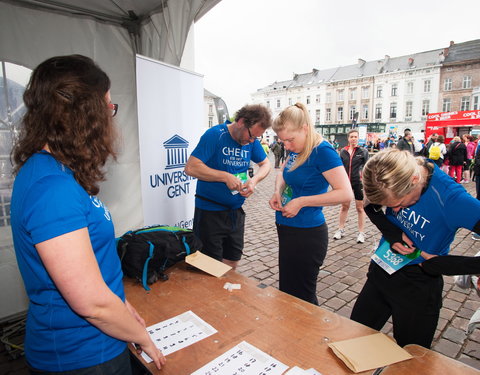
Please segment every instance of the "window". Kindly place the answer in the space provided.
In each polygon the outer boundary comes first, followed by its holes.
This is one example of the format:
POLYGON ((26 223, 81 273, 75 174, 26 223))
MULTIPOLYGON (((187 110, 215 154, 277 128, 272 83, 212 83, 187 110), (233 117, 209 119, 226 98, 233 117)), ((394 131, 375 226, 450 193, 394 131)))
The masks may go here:
POLYGON ((288 104, 289 106, 293 105, 293 99, 291 98, 288 99, 288 104))
POLYGON ((397 104, 395 102, 390 104, 390 119, 396 119, 397 115, 397 104))
POLYGON ((268 99, 266 102, 266 105, 269 109, 270 107, 270 102, 268 99))
POLYGON ((369 97, 369 88, 368 86, 366 87, 362 87, 362 99, 368 99, 369 97))
POLYGON ((213 126, 213 117, 210 117, 209 115, 208 120, 208 126, 209 128, 213 126))
POLYGON ((473 99, 473 105, 472 110, 476 110, 480 109, 480 96, 474 96, 473 99))
POLYGON ((280 108, 281 106, 281 101, 282 100, 278 99, 276 101, 276 108, 280 108))
POLYGON ((470 104, 470 97, 468 96, 464 96, 466 97, 462 97, 461 102, 461 111, 465 111, 469 110, 470 104))
MULTIPOLYGON (((0 228, 10 226, 10 213, 12 186, 13 181, 12 168, 9 157, 14 141, 14 136, 20 131, 22 118, 26 110, 23 100, 23 94, 31 74, 31 70, 22 66, 2 61, 0 65, 0 87, 2 91, 0 95, 0 228)), ((0 245, 10 245, 12 240, 7 237, 3 237, 3 233, 0 229, 2 236, 0 239, 0 245)), ((11 232, 8 228, 4 233, 11 232)))
POLYGON ((354 88, 349 90, 349 100, 356 100, 357 92, 356 88, 354 88))
POLYGON ((320 97, 321 99, 320 94, 317 94, 316 96, 316 100, 315 98, 317 104, 320 103, 320 97))
POLYGON ((382 86, 378 86, 376 92, 376 97, 378 98, 382 98, 383 93, 383 89, 382 86))
POLYGON ((446 78, 444 81, 444 91, 451 91, 452 89, 452 79, 450 78, 446 78))
POLYGON ((331 92, 327 92, 329 93, 326 93, 326 103, 331 103, 331 92))
POLYGON ((320 111, 318 108, 315 112, 315 124, 318 125, 320 124, 320 111))
POLYGON ((431 80, 425 80, 424 83, 424 92, 426 93, 431 91, 431 80))
POLYGON ((208 113, 209 115, 213 115, 213 106, 214 105, 210 104, 208 106, 208 113))
POLYGON ((397 96, 398 86, 396 83, 394 84, 392 84, 391 89, 391 96, 397 96))
POLYGON ((409 102, 406 102, 405 113, 405 117, 406 121, 407 119, 411 120, 412 116, 412 112, 413 104, 411 101, 407 101, 409 102))
POLYGON ((471 88, 472 81, 471 76, 464 76, 463 79, 462 83, 462 87, 463 89, 467 89, 471 88))
POLYGON ((306 99, 306 103, 307 105, 310 104, 310 96, 307 96, 306 99))
POLYGON ((349 116, 349 120, 354 120, 355 115, 356 111, 356 106, 352 106, 350 107, 349 116))
POLYGON ((325 119, 325 121, 331 121, 331 108, 326 108, 325 119))
POLYGON ((368 119, 369 111, 369 106, 365 104, 364 106, 363 104, 362 111, 362 119, 368 119))
POLYGON ((450 112, 451 110, 451 99, 449 98, 444 98, 443 101, 442 108, 442 112, 450 112))
POLYGON ((382 118, 382 108, 381 104, 377 104, 375 110, 375 119, 377 120, 381 120, 382 118))
POLYGON ((427 116, 429 112, 429 107, 430 101, 428 100, 423 100, 422 105, 422 116, 427 116))
POLYGON ((338 90, 337 93, 337 101, 344 101, 344 90, 338 90))
POLYGON ((408 82, 407 85, 407 94, 413 94, 414 86, 414 82, 408 82))
POLYGON ((338 107, 337 112, 337 120, 339 120, 339 121, 343 120, 343 107, 338 107))

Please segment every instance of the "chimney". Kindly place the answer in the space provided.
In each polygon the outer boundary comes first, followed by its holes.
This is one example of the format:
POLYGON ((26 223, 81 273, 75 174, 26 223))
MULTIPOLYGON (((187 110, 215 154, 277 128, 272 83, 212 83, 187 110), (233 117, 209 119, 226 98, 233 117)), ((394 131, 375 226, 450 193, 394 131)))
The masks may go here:
POLYGON ((445 48, 444 47, 443 54, 444 58, 446 58, 449 54, 449 47, 445 48))
POLYGON ((408 65, 411 66, 413 65, 414 61, 414 60, 411 56, 408 60, 408 65))
POLYGON ((360 58, 359 57, 357 65, 359 68, 363 67, 363 65, 364 65, 366 61, 360 58))
POLYGON ((317 74, 319 70, 314 68, 313 67, 312 72, 315 76, 317 74))
POLYGON ((294 73, 293 74, 293 80, 297 80, 298 76, 298 74, 294 73))
POLYGON ((385 55, 384 61, 384 65, 385 64, 389 61, 390 57, 389 55, 385 55))

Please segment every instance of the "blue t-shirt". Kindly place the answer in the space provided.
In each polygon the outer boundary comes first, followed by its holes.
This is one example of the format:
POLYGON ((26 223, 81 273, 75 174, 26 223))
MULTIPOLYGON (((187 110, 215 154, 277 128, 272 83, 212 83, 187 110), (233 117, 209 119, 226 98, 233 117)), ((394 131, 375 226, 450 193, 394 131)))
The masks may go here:
MULTIPOLYGON (((326 141, 322 141, 318 146, 313 149, 311 154, 307 160, 299 167, 290 172, 290 169, 298 154, 292 152, 289 157, 284 168, 283 174, 284 182, 292 188, 292 199, 303 196, 310 196, 323 194, 327 192, 329 184, 322 173, 339 166, 343 166, 342 162, 338 154, 330 144, 326 141)), ((325 221, 323 213, 323 207, 318 206, 316 207, 303 207, 296 216, 289 218, 284 217, 280 211, 276 211, 276 222, 286 226, 307 228, 321 226, 325 221)))
POLYGON ((116 251, 114 229, 109 211, 97 197, 90 196, 76 181, 71 170, 58 162, 47 151, 33 154, 21 168, 14 182, 11 204, 11 224, 17 261, 30 300, 26 328, 25 348, 26 360, 36 369, 48 371, 65 371, 92 366, 113 359, 125 350, 127 344, 105 334, 78 315, 70 308, 56 287, 43 265, 34 245, 87 226, 92 246, 103 278, 110 289, 123 300, 125 299, 120 261, 116 251))
MULTIPOLYGON (((236 142, 231 136, 227 126, 228 122, 209 128, 202 136, 198 144, 191 155, 197 158, 210 168, 217 170, 225 171, 232 174, 236 174, 248 171, 250 161, 257 163, 261 162, 266 158, 266 154, 258 140, 243 146, 236 142)), ((196 197, 195 206, 201 209, 212 211, 217 211, 226 210, 226 206, 231 209, 235 209, 239 208, 243 205, 245 198, 236 192, 232 193, 225 183, 221 182, 211 182, 199 180, 197 182, 196 194, 222 204, 218 205, 196 197)))
MULTIPOLYGON (((480 219, 480 201, 471 196, 461 185, 455 182, 435 165, 433 174, 428 187, 415 205, 401 209, 395 214, 391 208, 387 208, 386 212, 387 218, 404 231, 417 248, 428 253, 438 255, 448 255, 451 244, 458 229, 463 228, 471 230, 480 219)), ((420 256, 409 264, 415 264, 425 261, 420 256)))

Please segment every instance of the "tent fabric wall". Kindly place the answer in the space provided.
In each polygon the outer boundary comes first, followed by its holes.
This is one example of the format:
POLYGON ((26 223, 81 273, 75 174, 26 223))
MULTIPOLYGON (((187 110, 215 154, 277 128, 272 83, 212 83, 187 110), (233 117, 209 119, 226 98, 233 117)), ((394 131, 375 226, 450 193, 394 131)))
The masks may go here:
MULTIPOLYGON (((179 66, 189 29, 193 22, 221 0, 173 0, 123 1, 131 6, 141 18, 138 46, 129 31, 118 23, 100 20, 91 17, 34 7, 30 4, 27 8, 14 2, 0 0, 0 60, 22 65, 32 69, 47 58, 58 55, 81 54, 91 57, 106 71, 112 82, 112 102, 119 103, 119 112, 115 119, 120 131, 118 161, 107 164, 107 180, 101 184, 99 197, 109 208, 115 223, 116 235, 122 234, 128 230, 143 225, 143 217, 141 195, 135 75, 135 53, 179 66), (149 8, 146 17, 139 14, 149 8)), ((5 292, 9 281, 2 280, 0 291, 0 319, 18 312, 8 308, 19 304, 7 302, 12 297, 5 292)), ((92 5, 98 8, 94 11, 106 12, 113 2, 106 0, 89 1, 65 1, 80 6, 92 5)), ((9 255, 6 262, 12 262, 9 255)))

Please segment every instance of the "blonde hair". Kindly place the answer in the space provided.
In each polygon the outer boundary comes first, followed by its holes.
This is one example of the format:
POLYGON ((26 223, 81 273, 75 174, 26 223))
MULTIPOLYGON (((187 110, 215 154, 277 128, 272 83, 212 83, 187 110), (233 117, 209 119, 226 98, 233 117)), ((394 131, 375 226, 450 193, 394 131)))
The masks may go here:
POLYGON ((321 135, 315 131, 307 109, 302 103, 297 102, 297 103, 286 108, 274 119, 272 128, 277 133, 288 128, 288 130, 298 131, 302 129, 305 124, 307 127, 307 132, 305 146, 303 150, 298 155, 290 171, 292 171, 302 165, 308 159, 311 154, 313 149, 321 143, 322 139, 321 135))
POLYGON ((424 163, 423 158, 419 157, 414 157, 411 153, 393 148, 381 151, 377 154, 368 160, 364 167, 362 180, 366 197, 372 204, 383 204, 388 198, 401 199, 412 191, 416 185, 412 182, 412 177, 417 176, 421 178, 421 167, 424 163))

